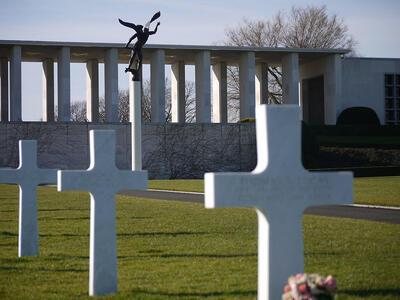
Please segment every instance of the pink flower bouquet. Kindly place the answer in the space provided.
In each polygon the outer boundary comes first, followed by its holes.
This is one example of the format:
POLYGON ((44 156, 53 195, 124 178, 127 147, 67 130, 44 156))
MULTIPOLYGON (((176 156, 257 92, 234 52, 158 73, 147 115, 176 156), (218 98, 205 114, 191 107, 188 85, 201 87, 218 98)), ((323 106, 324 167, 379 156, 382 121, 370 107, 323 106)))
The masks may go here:
POLYGON ((284 288, 284 293, 282 296, 282 300, 333 300, 336 289, 336 281, 332 276, 324 277, 318 274, 297 274, 297 275, 289 277, 288 282, 284 288))

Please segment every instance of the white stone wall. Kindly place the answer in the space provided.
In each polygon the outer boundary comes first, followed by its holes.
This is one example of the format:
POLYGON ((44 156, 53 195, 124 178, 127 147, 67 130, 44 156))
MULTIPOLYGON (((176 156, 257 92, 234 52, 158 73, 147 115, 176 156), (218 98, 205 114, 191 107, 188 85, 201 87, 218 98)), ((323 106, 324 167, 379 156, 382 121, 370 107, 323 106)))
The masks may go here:
MULTIPOLYGON (((216 171, 250 171, 256 166, 256 144, 254 123, 246 123, 244 124, 144 124, 142 130, 143 168, 149 171, 150 178, 202 178, 205 172, 216 171)), ((130 124, 52 123, 30 122, 0 123, 0 167, 18 167, 18 139, 38 139, 38 163, 40 167, 63 169, 83 169, 89 167, 88 132, 92 129, 113 129, 117 131, 116 164, 120 169, 129 169, 131 165, 131 153, 130 124)))
POLYGON ((372 58, 347 58, 343 60, 342 67, 342 99, 339 111, 342 111, 347 108, 357 106, 363 106, 372 108, 377 113, 382 125, 385 123, 385 106, 384 73, 395 73, 400 74, 400 59, 372 58))

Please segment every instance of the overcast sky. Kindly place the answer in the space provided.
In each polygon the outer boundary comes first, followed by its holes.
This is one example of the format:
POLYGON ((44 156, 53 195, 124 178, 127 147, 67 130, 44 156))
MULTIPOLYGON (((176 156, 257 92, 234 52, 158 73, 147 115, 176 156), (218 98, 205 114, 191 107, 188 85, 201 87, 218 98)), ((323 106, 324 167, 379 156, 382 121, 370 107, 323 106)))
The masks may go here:
MULTIPOLYGON (((329 12, 342 17, 350 32, 358 42, 357 50, 362 56, 373 57, 400 57, 400 0, 337 0, 333 1, 309 0, 232 0, 228 1, 208 0, 75 0, 65 1, 43 0, 1 0, 0 40, 32 40, 98 42, 112 42, 125 43, 131 32, 119 24, 117 20, 119 18, 136 23, 143 24, 158 10, 162 12, 160 31, 149 39, 149 43, 176 44, 214 44, 224 40, 225 29, 236 25, 244 18, 253 20, 270 18, 280 10, 289 11, 292 5, 302 6, 311 5, 326 5, 329 12)), ((31 107, 40 107, 42 88, 41 70, 39 64, 23 63, 23 120, 39 120, 41 111, 31 107)), ((71 96, 73 101, 83 100, 85 96, 85 87, 84 66, 75 64, 71 67, 71 96)), ((127 81, 120 66, 120 88, 127 88, 127 81)), ((100 85, 101 95, 104 86, 100 85)))

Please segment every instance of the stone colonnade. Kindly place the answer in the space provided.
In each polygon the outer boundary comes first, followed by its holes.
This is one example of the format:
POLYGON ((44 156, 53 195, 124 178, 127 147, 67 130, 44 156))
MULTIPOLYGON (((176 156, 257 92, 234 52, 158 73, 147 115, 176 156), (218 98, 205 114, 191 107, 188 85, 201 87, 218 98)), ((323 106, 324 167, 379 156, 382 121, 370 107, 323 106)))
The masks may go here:
MULTIPOLYGON (((299 60, 299 53, 295 50, 281 52, 277 61, 270 62, 266 59, 260 58, 260 49, 255 48, 247 50, 239 47, 219 47, 229 55, 216 55, 215 48, 190 49, 181 49, 179 53, 188 52, 193 59, 187 60, 188 55, 167 55, 165 49, 153 46, 145 59, 145 63, 150 63, 151 101, 151 117, 152 123, 165 123, 165 63, 171 64, 171 78, 172 122, 185 123, 185 64, 195 65, 196 123, 226 123, 228 118, 227 99, 227 65, 234 65, 239 66, 240 108, 240 118, 254 118, 256 105, 266 103, 268 95, 268 63, 279 64, 282 68, 283 102, 290 104, 299 104, 299 60)), ((107 122, 118 122, 118 64, 121 63, 120 51, 127 51, 121 47, 102 48, 102 56, 92 57, 86 60, 87 81, 87 121, 96 123, 99 119, 99 63, 104 61, 105 111, 107 122)), ((55 118, 54 113, 55 75, 58 88, 58 121, 66 122, 70 121, 70 77, 71 47, 67 46, 57 47, 57 56, 53 57, 47 57, 41 54, 38 60, 42 62, 43 68, 43 121, 53 122, 55 118), (58 66, 56 74, 54 74, 54 67, 55 59, 58 66)), ((9 48, 9 57, 0 57, 1 103, 1 121, 21 121, 22 112, 21 97, 21 66, 22 60, 21 45, 14 45, 9 48)), ((337 53, 333 57, 340 57, 337 53)))

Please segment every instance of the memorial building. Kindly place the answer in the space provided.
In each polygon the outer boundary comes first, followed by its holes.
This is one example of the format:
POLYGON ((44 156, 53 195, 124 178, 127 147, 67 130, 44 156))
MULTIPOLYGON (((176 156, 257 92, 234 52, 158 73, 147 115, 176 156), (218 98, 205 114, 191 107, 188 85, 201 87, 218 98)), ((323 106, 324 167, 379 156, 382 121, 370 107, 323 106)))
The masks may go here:
MULTIPOLYGON (((152 114, 151 119, 153 123, 163 123, 165 102, 165 64, 171 65, 172 122, 184 122, 184 99, 185 65, 195 65, 196 119, 198 123, 227 123, 227 66, 234 65, 239 66, 240 82, 240 118, 254 117, 256 105, 267 101, 267 69, 269 65, 282 67, 283 95, 283 103, 292 104, 299 103, 302 108, 304 121, 310 124, 323 124, 334 125, 341 112, 347 108, 360 106, 372 109, 377 115, 381 124, 400 124, 400 59, 345 57, 346 50, 334 49, 251 48, 247 47, 166 45, 147 45, 144 50, 144 64, 150 64, 151 100, 152 114)), ((21 62, 41 62, 43 66, 43 121, 54 121, 54 88, 56 80, 58 87, 58 120, 64 122, 70 121, 70 63, 85 63, 87 67, 87 120, 95 122, 98 120, 98 76, 99 64, 104 64, 105 68, 104 84, 105 88, 106 118, 108 122, 117 122, 118 80, 118 64, 126 64, 129 59, 130 52, 121 44, 31 41, 0 41, 1 77, 1 122, 21 120, 21 62), (54 74, 54 63, 58 65, 57 74, 54 74)))

